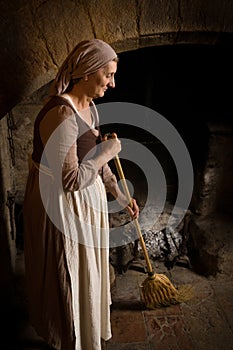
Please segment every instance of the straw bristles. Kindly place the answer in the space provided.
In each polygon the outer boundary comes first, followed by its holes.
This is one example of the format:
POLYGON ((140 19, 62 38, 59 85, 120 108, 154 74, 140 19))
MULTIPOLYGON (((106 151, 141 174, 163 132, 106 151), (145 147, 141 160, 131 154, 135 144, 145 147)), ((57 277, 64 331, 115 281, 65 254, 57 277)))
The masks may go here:
POLYGON ((163 306, 169 306, 174 304, 178 304, 182 302, 188 301, 192 296, 192 290, 191 286, 187 285, 188 286, 183 286, 178 289, 173 285, 166 275, 160 274, 155 274, 152 276, 147 278, 142 284, 142 292, 145 304, 148 309, 154 309, 163 306))

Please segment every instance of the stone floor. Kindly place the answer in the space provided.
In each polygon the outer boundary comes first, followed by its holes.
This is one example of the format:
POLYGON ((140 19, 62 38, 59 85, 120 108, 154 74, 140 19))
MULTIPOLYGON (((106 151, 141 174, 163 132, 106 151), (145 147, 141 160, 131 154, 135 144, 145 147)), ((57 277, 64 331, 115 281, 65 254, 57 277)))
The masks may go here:
MULTIPOLYGON (((154 310, 146 310, 142 301, 140 291, 140 284, 147 277, 145 273, 129 269, 123 274, 116 275, 116 279, 112 291, 111 323, 113 336, 105 345, 106 350, 181 350, 229 350, 233 349, 233 286, 232 275, 219 274, 216 278, 206 278, 195 273, 187 267, 176 266, 169 272, 162 263, 156 263, 155 268, 157 273, 166 274, 174 285, 191 284, 195 294, 188 302, 154 310)), ((48 349, 47 345, 38 337, 28 321, 26 301, 23 280, 22 253, 18 258, 19 273, 16 285, 16 296, 11 309, 7 308, 1 314, 1 330, 1 342, 6 341, 6 345, 0 348, 4 350, 37 350, 48 349)))
POLYGON ((166 274, 174 285, 191 284, 195 295, 188 302, 168 307, 151 310, 145 309, 140 297, 140 284, 146 277, 144 274, 129 270, 123 275, 117 276, 116 283, 112 292, 113 301, 111 319, 112 317, 112 328, 113 336, 111 340, 107 342, 106 350, 163 350, 167 349, 176 350, 182 349, 189 350, 220 349, 228 350, 233 349, 233 281, 229 277, 221 275, 214 279, 208 279, 198 275, 186 268, 175 266, 170 274, 162 265, 157 266, 157 273, 166 274))

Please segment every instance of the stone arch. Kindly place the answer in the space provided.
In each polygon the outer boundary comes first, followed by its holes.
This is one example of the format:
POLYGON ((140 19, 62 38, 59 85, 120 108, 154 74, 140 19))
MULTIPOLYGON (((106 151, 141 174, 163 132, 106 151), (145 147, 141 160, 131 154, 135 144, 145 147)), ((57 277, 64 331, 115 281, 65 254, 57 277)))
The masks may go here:
POLYGON ((69 52, 77 42, 86 38, 97 37, 108 42, 119 52, 138 49, 142 47, 167 44, 171 45, 185 43, 194 44, 198 43, 213 44, 232 41, 231 35, 233 26, 232 15, 232 4, 231 0, 197 1, 188 2, 184 0, 176 2, 170 1, 162 2, 158 0, 137 1, 133 0, 124 1, 104 0, 100 2, 78 0, 74 1, 52 0, 45 2, 40 0, 26 1, 11 0, 13 1, 1 4, 2 9, 1 14, 2 18, 1 25, 0 40, 2 44, 2 53, 0 59, 1 78, 0 87, 1 104, 0 109, 0 119, 26 96, 28 96, 53 79, 58 67, 69 52))

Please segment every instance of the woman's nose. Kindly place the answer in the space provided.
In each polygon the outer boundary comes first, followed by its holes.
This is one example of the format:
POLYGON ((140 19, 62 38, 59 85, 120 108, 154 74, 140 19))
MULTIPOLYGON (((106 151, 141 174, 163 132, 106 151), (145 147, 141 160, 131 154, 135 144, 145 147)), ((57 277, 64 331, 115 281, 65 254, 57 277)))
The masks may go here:
POLYGON ((115 81, 114 76, 112 76, 109 81, 108 85, 113 88, 115 87, 115 81))

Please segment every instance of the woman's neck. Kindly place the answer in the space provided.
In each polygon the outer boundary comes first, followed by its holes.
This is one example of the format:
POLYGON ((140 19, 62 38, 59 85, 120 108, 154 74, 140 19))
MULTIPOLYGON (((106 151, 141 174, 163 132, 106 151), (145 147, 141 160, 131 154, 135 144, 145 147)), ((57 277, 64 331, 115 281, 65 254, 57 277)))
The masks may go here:
POLYGON ((72 103, 78 111, 80 111, 84 109, 86 109, 90 106, 91 100, 87 98, 84 96, 80 97, 76 95, 78 94, 73 94, 70 92, 71 93, 67 93, 63 94, 63 97, 66 98, 70 99, 72 103))
POLYGON ((90 126, 92 126, 93 122, 93 119, 91 113, 90 105, 92 101, 93 100, 85 98, 79 99, 79 98, 75 93, 75 95, 71 93, 66 93, 62 95, 62 96, 68 100, 78 112, 84 121, 90 126))
POLYGON ((77 83, 70 92, 64 95, 68 95, 68 96, 72 101, 78 111, 80 111, 88 108, 89 107, 92 100, 83 90, 77 83))

